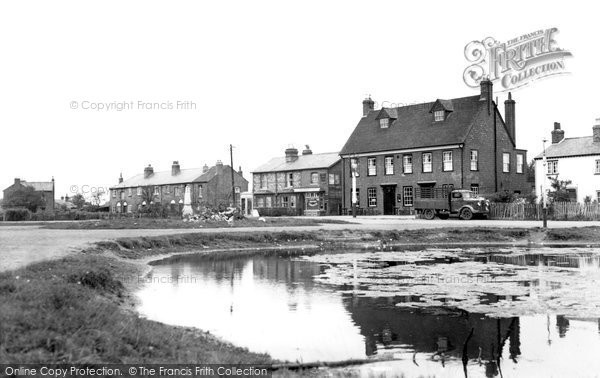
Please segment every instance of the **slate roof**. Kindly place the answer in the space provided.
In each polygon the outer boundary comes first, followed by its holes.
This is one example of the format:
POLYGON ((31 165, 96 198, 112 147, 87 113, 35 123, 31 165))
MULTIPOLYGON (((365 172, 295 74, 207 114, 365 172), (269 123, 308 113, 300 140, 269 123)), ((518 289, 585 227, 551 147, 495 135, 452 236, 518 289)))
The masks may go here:
MULTIPOLYGON (((203 168, 181 169, 180 173, 173 176, 171 170, 167 171, 154 172, 152 176, 145 178, 143 173, 132 177, 110 188, 123 188, 143 186, 168 185, 181 184, 195 182, 207 182, 217 175, 217 167, 213 165, 207 172, 203 173, 203 168)), ((228 171, 229 165, 224 165, 223 169, 228 171)))
POLYGON ((433 102, 405 106, 391 109, 397 114, 397 119, 384 129, 380 128, 376 118, 380 110, 371 111, 367 116, 362 118, 341 151, 340 155, 376 152, 414 148, 429 147, 463 143, 471 127, 473 120, 480 111, 487 111, 487 101, 480 101, 480 95, 446 100, 437 100, 433 102), (440 122, 434 122, 430 112, 435 102, 439 102, 445 107, 454 111, 448 113, 446 119, 440 122))
POLYGON ((53 183, 51 182, 30 182, 21 180, 20 183, 25 186, 30 187, 31 187, 36 191, 53 191, 53 183))
POLYGON ((340 160, 341 160, 339 154, 337 153, 327 153, 303 155, 299 155, 296 161, 288 163, 285 157, 279 157, 273 158, 264 164, 255 169, 252 173, 262 173, 288 171, 324 168, 329 168, 340 160))
MULTIPOLYGON (((592 135, 591 136, 583 137, 566 138, 556 144, 552 144, 546 148, 546 158, 552 158, 587 155, 600 155, 600 143, 594 143, 592 135)), ((543 153, 541 153, 534 158, 537 159, 543 159, 543 153)))

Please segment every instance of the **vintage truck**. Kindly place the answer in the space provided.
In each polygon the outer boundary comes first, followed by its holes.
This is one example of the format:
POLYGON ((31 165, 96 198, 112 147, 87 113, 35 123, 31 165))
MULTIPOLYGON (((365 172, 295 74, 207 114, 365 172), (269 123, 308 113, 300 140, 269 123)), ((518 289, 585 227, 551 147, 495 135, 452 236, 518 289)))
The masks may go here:
POLYGON ((476 215, 487 217, 490 209, 489 201, 482 197, 476 196, 469 190, 460 189, 452 190, 433 188, 427 190, 417 190, 416 197, 414 201, 414 207, 418 214, 422 214, 424 218, 429 220, 434 219, 436 215, 441 218, 445 219, 452 215, 457 216, 464 220, 470 220, 476 215))

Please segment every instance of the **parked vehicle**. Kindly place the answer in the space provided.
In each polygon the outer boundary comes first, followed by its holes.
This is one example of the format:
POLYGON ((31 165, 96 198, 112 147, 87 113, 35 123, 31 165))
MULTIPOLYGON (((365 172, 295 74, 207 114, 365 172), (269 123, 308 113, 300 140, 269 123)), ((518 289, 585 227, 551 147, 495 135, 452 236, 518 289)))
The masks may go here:
POLYGON ((482 197, 475 195, 469 190, 461 189, 455 190, 451 190, 436 188, 424 188, 417 191, 414 206, 418 213, 423 214, 424 218, 429 220, 434 219, 436 215, 444 220, 450 216, 457 216, 464 220, 470 220, 476 215, 487 217, 490 210, 490 205, 489 201, 482 197))

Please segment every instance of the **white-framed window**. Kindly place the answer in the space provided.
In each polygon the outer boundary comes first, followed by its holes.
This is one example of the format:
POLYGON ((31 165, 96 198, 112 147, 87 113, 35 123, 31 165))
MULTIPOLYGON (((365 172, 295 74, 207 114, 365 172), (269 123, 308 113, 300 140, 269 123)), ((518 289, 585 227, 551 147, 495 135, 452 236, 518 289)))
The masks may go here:
POLYGON ((257 208, 261 208, 264 207, 264 198, 262 197, 257 197, 256 202, 256 206, 257 208))
POLYGON ((551 175, 558 174, 558 161, 556 160, 549 160, 551 161, 547 161, 547 174, 551 175))
POLYGON ((264 174, 260 174, 259 177, 259 183, 260 189, 266 189, 267 185, 266 184, 266 175, 264 174))
POLYGON ((319 173, 315 172, 312 172, 311 175, 311 184, 318 184, 319 182, 319 173))
POLYGON ((286 178, 286 186, 289 187, 293 187, 294 183, 294 177, 293 173, 289 172, 291 173, 287 173, 286 178))
POLYGON ((597 202, 600 203, 600 190, 596 192, 597 196, 597 202))
POLYGON ((130 198, 133 194, 133 188, 128 188, 128 195, 130 198))
POLYGON ((182 194, 182 190, 181 186, 175 186, 174 189, 174 195, 177 196, 181 196, 182 194))
POLYGON ((473 171, 478 171, 478 150, 471 150, 470 153, 470 170, 473 171))
POLYGON ((434 119, 436 122, 443 121, 445 117, 445 111, 443 110, 438 110, 434 112, 434 119))
POLYGON ((407 174, 413 173, 413 164, 412 155, 403 155, 403 171, 406 175, 407 174))
POLYGON ((376 158, 374 157, 367 159, 367 176, 375 176, 377 172, 376 165, 376 158))
POLYGON ((356 207, 360 207, 360 188, 356 188, 356 207))
POLYGON ((510 153, 503 153, 503 172, 507 173, 510 172, 510 153))
POLYGON ((203 187, 202 185, 198 185, 198 198, 203 198, 203 187))
POLYGON ((383 118, 379 120, 380 126, 380 128, 389 128, 389 118, 383 118))
POLYGON ((137 195, 140 196, 142 195, 142 187, 137 187, 137 195))
POLYGON ((452 151, 444 151, 443 154, 443 171, 452 171, 453 169, 453 164, 452 151))
POLYGON ((376 207, 377 205, 377 188, 371 187, 367 189, 367 194, 368 206, 371 207, 376 207))
POLYGON ((154 195, 158 195, 160 194, 160 190, 159 186, 155 186, 154 189, 154 195))
POLYGON ((117 191, 115 190, 113 190, 112 193, 112 197, 116 199, 117 195, 117 191))
POLYGON ((334 185, 335 183, 335 175, 330 173, 328 176, 328 179, 329 185, 334 185))
POLYGON ((238 194, 241 192, 241 188, 239 186, 235 186, 237 187, 234 187, 234 192, 238 194))
POLYGON ((360 169, 360 162, 358 158, 351 158, 350 163, 350 172, 352 172, 352 166, 355 165, 356 167, 356 177, 360 176, 359 175, 360 169))
POLYGON ((392 156, 386 156, 384 160, 384 167, 385 175, 393 175, 394 173, 394 157, 392 156))
POLYGON ((432 153, 423 153, 422 156, 422 172, 427 173, 432 172, 432 153))
POLYGON ((595 174, 600 174, 600 159, 596 160, 595 161, 595 174))
POLYGON ((269 197, 265 197, 265 207, 270 208, 272 207, 272 197, 268 196, 269 197))
POLYGON ((472 184, 471 183, 470 189, 472 193, 474 196, 478 196, 479 194, 479 184, 474 184, 476 183, 472 184))
POLYGON ((120 199, 123 200, 125 199, 125 192, 123 189, 120 193, 120 199))
POLYGON ((412 207, 413 205, 413 187, 411 186, 404 186, 403 189, 403 205, 406 207, 412 207))
POLYGON ((283 196, 282 199, 282 206, 284 207, 288 207, 289 205, 289 197, 287 196, 283 196))
POLYGON ((516 157, 516 172, 519 173, 523 173, 524 171, 524 155, 522 154, 517 154, 516 157))

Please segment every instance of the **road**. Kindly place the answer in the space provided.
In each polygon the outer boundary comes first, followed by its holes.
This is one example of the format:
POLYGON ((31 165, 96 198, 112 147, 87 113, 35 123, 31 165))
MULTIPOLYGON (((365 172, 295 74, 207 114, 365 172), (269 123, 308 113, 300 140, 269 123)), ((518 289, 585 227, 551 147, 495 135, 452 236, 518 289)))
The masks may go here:
MULTIPOLYGON (((347 217, 328 217, 328 219, 338 219, 355 222, 351 224, 324 224, 320 226, 274 227, 248 228, 176 229, 150 229, 108 230, 104 229, 76 230, 45 229, 38 225, 24 225, 20 224, 0 226, 0 271, 16 269, 31 263, 53 258, 59 258, 76 252, 96 242, 124 237, 155 236, 168 234, 187 233, 193 233, 267 231, 308 231, 317 229, 336 230, 395 230, 452 227, 481 227, 528 228, 541 227, 541 221, 517 221, 483 220, 462 221, 453 219, 447 220, 437 220, 430 221, 405 217, 363 217, 353 218, 347 217)), ((558 222, 550 221, 548 227, 555 228, 593 226, 600 226, 600 222, 558 222)))

